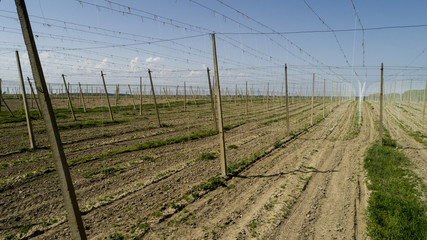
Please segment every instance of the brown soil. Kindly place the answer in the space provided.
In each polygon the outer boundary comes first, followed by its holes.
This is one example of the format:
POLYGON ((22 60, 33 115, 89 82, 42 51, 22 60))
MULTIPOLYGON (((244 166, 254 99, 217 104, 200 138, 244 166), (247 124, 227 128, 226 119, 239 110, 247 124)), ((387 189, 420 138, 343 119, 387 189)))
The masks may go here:
MULTIPOLYGON (((346 141, 354 109, 354 102, 345 102, 340 105, 324 119, 293 139, 286 135, 286 128, 283 120, 266 124, 261 123, 284 116, 284 108, 277 99, 267 112, 263 103, 255 103, 251 106, 249 115, 245 116, 244 102, 235 105, 233 101, 226 102, 224 108, 226 125, 243 121, 242 125, 225 132, 226 145, 236 145, 238 149, 228 149, 227 154, 227 163, 235 163, 256 152, 263 153, 255 162, 237 175, 223 180, 225 185, 211 191, 200 191, 200 197, 193 197, 189 192, 196 186, 220 173, 218 158, 211 160, 196 160, 201 153, 218 151, 218 135, 200 139, 143 150, 116 154, 73 165, 70 169, 89 239, 103 239, 117 233, 127 237, 136 236, 145 239, 249 239, 253 238, 278 239, 336 238, 343 239, 366 239, 364 218, 367 196, 362 162, 364 152, 376 138, 373 111, 365 105, 363 122, 359 136, 346 141), (277 148, 271 147, 278 139, 285 143, 277 148), (113 173, 101 173, 107 168, 115 168, 113 173), (144 156, 154 158, 150 160, 144 160, 144 156)), ((66 239, 70 237, 55 170, 48 148, 30 152, 15 152, 27 143, 24 123, 14 123, 2 128, 0 138, 4 140, 14 133, 11 146, 2 145, 1 163, 9 163, 8 167, 0 169, 0 176, 3 182, 0 197, 0 235, 13 234, 20 238, 53 239, 66 239), (22 226, 30 226, 28 233, 22 231, 22 226), (33 177, 29 171, 37 171, 33 177), (18 131, 10 131, 12 126, 18 131)), ((198 130, 212 127, 210 103, 189 106, 189 113, 176 108, 160 110, 168 127, 156 128, 154 111, 144 113, 143 117, 118 113, 119 118, 132 118, 131 122, 105 126, 61 131, 68 160, 94 155, 148 141, 176 137, 198 130)), ((297 132, 302 131, 310 121, 310 102, 300 100, 291 105, 291 130, 297 132)), ((101 115, 80 113, 80 119, 102 119, 101 115)), ((314 111, 316 116, 322 116, 322 105, 318 104, 314 111)), ((63 124, 73 122, 69 119, 62 119, 63 124)), ((43 128, 42 121, 38 120, 38 127, 43 128)), ((47 138, 42 143, 47 145, 47 138)))

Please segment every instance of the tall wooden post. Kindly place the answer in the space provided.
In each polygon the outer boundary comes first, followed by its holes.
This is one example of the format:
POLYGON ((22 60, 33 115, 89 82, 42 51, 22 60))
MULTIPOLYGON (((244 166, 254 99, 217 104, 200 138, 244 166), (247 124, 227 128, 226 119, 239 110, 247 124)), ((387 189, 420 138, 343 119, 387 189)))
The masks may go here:
POLYGON ((78 82, 79 89, 80 95, 80 97, 82 101, 84 112, 86 112, 86 107, 84 98, 80 82, 78 82))
POLYGON ((380 145, 383 145, 382 139, 383 135, 383 63, 381 63, 381 76, 380 93, 380 106, 379 123, 379 139, 380 145))
POLYGON ((135 100, 134 100, 130 85, 129 83, 128 85, 129 91, 130 97, 131 97, 134 109, 135 111, 136 109, 135 100))
POLYGON ((50 147, 53 152, 53 156, 56 161, 56 169, 59 176, 59 179, 64 201, 64 205, 67 212, 67 216, 70 226, 71 235, 73 239, 86 239, 86 235, 72 182, 57 126, 43 72, 34 39, 26 7, 24 0, 15 0, 15 5, 16 5, 25 43, 27 48, 31 66, 42 110, 43 118, 46 124, 46 129, 50 143, 50 147))
POLYGON ((284 83, 282 82, 281 92, 280 103, 280 107, 284 106, 283 105, 283 91, 284 85, 283 87, 284 83))
POLYGON ((215 38, 215 34, 211 34, 212 39, 213 57, 214 66, 215 78, 216 94, 217 100, 218 122, 219 131, 220 153, 220 161, 221 173, 223 177, 227 176, 227 171, 225 142, 224 135, 223 124, 222 107, 221 100, 220 87, 217 58, 216 47, 215 38))
POLYGON ((410 87, 409 96, 408 103, 409 101, 409 106, 411 106, 412 98, 412 78, 410 81, 410 87))
POLYGON ((211 84, 210 75, 210 71, 208 67, 207 69, 208 81, 210 93, 211 102, 211 106, 213 118, 214 124, 215 129, 218 131, 218 125, 216 116, 215 111, 215 106, 213 90, 211 84))
POLYGON ((426 80, 426 85, 424 91, 423 107, 423 118, 422 118, 424 122, 425 118, 426 104, 427 85, 427 78, 426 80))
POLYGON ((326 81, 324 78, 323 96, 323 100, 322 98, 323 102, 323 118, 325 118, 325 91, 326 85, 326 81))
POLYGON ((27 80, 29 84, 31 92, 33 98, 36 103, 36 105, 38 112, 41 118, 42 116, 41 111, 37 100, 35 94, 34 90, 30 81, 29 77, 27 77, 27 80))
POLYGON ((118 104, 119 98, 119 85, 116 85, 116 89, 115 94, 116 95, 115 98, 115 106, 119 105, 118 104))
POLYGON ((237 106, 237 84, 235 84, 235 103, 237 106))
POLYGON ((267 84, 267 96, 266 94, 267 100, 267 111, 269 111, 269 81, 267 84))
MULTIPOLYGON (((142 98, 143 97, 142 90, 142 78, 140 75, 140 106, 139 110, 140 110, 139 114, 141 117, 142 113, 142 101, 143 103, 142 98)), ((145 94, 145 90, 144 88, 144 92, 145 94)))
POLYGON ((159 127, 163 126, 161 124, 161 123, 159 115, 159 113, 157 105, 156 98, 155 94, 154 87, 153 83, 150 69, 148 69, 149 78, 150 80, 151 88, 154 104, 155 109, 158 122, 159 127))
POLYGON ((113 115, 109 99, 107 88, 105 82, 104 76, 105 74, 104 75, 102 71, 101 70, 101 75, 103 82, 104 89, 107 102, 110 116, 110 120, 113 121, 114 121, 113 115))
POLYGON ((4 104, 8 110, 12 117, 15 117, 13 113, 7 104, 3 97, 3 95, 0 95, 0 103, 2 100, 4 104))
MULTIPOLYGON (((0 100, 2 97, 2 80, 0 77, 0 100)), ((0 113, 1 111, 1 99, 0 101, 0 113)))
POLYGON ((187 107, 186 106, 187 102, 186 89, 186 82, 184 82, 184 111, 188 110, 186 109, 187 107))
POLYGON ((248 84, 246 80, 246 115, 248 115, 248 84))
POLYGON ((165 94, 165 98, 168 104, 168 108, 170 109, 171 108, 170 101, 169 101, 167 92, 166 88, 163 88, 164 94, 165 94))
POLYGON ((401 80, 400 96, 400 100, 399 107, 401 106, 402 102, 402 98, 403 84, 403 80, 401 80))
POLYGON ((294 104, 295 94, 294 96, 295 84, 293 84, 292 89, 292 100, 291 104, 294 104))
POLYGON ((74 122, 75 120, 76 122, 76 118, 75 116, 73 107, 69 92, 69 87, 68 89, 67 84, 65 80, 65 76, 63 73, 62 76, 66 92, 67 97, 70 107, 74 122))
POLYGON ((286 119, 287 135, 291 134, 290 133, 290 128, 289 111, 289 95, 288 88, 287 71, 287 64, 285 64, 285 85, 286 97, 285 101, 286 105, 286 119))
POLYGON ((30 148, 33 149, 36 147, 34 137, 31 120, 29 107, 28 106, 27 98, 26 94, 24 81, 23 79, 22 72, 19 55, 18 51, 15 51, 16 55, 16 59, 18 68, 18 74, 19 72, 21 86, 22 92, 23 102, 26 119, 28 132, 30 144, 30 148))
POLYGON ((312 126, 313 124, 313 116, 314 112, 313 114, 314 100, 314 90, 315 78, 315 74, 313 73, 312 89, 311 110, 311 115, 310 122, 312 126))

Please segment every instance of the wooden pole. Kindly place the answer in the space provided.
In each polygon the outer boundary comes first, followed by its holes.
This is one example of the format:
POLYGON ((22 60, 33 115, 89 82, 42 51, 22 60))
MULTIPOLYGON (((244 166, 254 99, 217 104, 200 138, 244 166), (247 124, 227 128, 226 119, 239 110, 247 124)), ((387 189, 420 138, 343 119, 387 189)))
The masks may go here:
POLYGON ((41 118, 42 116, 41 111, 37 100, 35 96, 34 90, 30 81, 29 77, 27 77, 27 81, 28 81, 30 87, 31 93, 35 102, 36 102, 36 106, 39 114, 41 118))
POLYGON ((192 86, 190 86, 190 90, 191 94, 193 97, 194 104, 197 106, 196 98, 195 93, 193 90, 192 86))
POLYGON ((215 126, 214 126, 217 131, 218 131, 218 125, 216 116, 215 111, 215 106, 213 90, 211 85, 210 74, 210 69, 207 67, 208 82, 209 86, 211 102, 211 106, 213 119, 214 123, 215 126))
POLYGON ((412 98, 412 80, 411 78, 410 83, 409 98, 408 100, 409 104, 409 106, 411 106, 412 98))
POLYGON ((150 80, 151 87, 152 93, 154 104, 155 109, 158 122, 159 127, 162 127, 159 115, 159 113, 157 105, 156 98, 155 94, 154 87, 153 83, 150 69, 148 69, 148 72, 150 80))
POLYGON ((424 94, 423 107, 423 122, 425 119, 426 103, 427 85, 427 78, 426 80, 426 85, 424 90, 424 94))
POLYGON ((237 84, 235 84, 235 99, 234 97, 235 101, 235 105, 237 105, 237 84))
POLYGON ((267 95, 266 93, 267 101, 267 111, 269 111, 269 81, 267 84, 267 91, 266 89, 267 93, 266 91, 267 95))
POLYGON ((116 85, 116 89, 115 94, 116 92, 115 96, 116 94, 115 99, 115 106, 118 106, 119 96, 119 85, 116 85))
POLYGON ((20 78, 22 92, 23 102, 26 119, 28 132, 30 144, 30 148, 33 149, 36 147, 34 137, 31 120, 30 113, 28 105, 27 99, 24 82, 22 74, 22 72, 19 55, 18 51, 15 51, 16 55, 16 59, 20 78))
POLYGON ((113 115, 109 99, 107 88, 105 82, 104 76, 105 74, 104 75, 102 71, 101 70, 101 75, 103 82, 104 89, 107 102, 110 116, 110 120, 113 121, 114 121, 113 115))
POLYGON ((62 76, 66 92, 67 97, 70 107, 71 112, 73 117, 73 120, 76 121, 76 117, 75 116, 73 107, 71 99, 69 93, 69 87, 68 89, 67 84, 65 80, 65 76, 63 73, 62 76))
POLYGON ((227 175, 226 152, 223 125, 222 106, 221 102, 220 85, 219 78, 216 48, 215 38, 215 34, 211 34, 212 40, 213 55, 214 67, 215 77, 216 93, 217 101, 218 121, 219 132, 220 154, 220 161, 221 173, 223 177, 227 176, 227 175))
MULTIPOLYGON (((140 75, 140 107, 139 111, 140 110, 139 114, 141 117, 142 113, 142 101, 143 103, 142 96, 143 98, 142 89, 142 78, 140 75)), ((145 94, 145 90, 144 88, 144 92, 145 94)))
POLYGON ((169 110, 171 108, 170 101, 169 101, 167 92, 165 88, 163 88, 166 100, 168 104, 169 110))
POLYGON ((281 92, 280 103, 280 107, 284 106, 283 105, 283 95, 284 83, 282 82, 281 92))
POLYGON ((0 95, 0 103, 2 100, 4 104, 8 110, 12 117, 15 117, 13 113, 7 104, 3 97, 3 95, 0 95))
POLYGON ((187 103, 186 88, 186 82, 184 82, 184 111, 188 110, 187 109, 186 105, 187 103))
POLYGON ((381 63, 381 76, 380 93, 380 106, 379 123, 379 139, 380 145, 383 145, 382 139, 383 135, 383 63, 381 63))
POLYGON ((401 106, 402 102, 402 98, 403 84, 403 80, 401 80, 400 96, 400 100, 399 107, 401 106))
POLYGON ((246 80, 246 115, 248 115, 248 84, 246 80))
POLYGON ((135 100, 134 100, 130 85, 128 84, 129 91, 130 97, 131 97, 134 109, 135 111, 136 109, 135 100))
POLYGON ((311 115, 310 122, 312 126, 313 124, 313 116, 314 112, 313 114, 314 100, 314 90, 315 78, 315 74, 313 73, 312 89, 312 97, 311 101, 312 99, 311 103, 312 101, 311 106, 311 115))
POLYGON ((289 114, 289 99, 288 88, 287 71, 287 64, 285 64, 285 85, 286 97, 285 101, 286 105, 286 119, 287 135, 291 134, 290 133, 290 129, 289 114))
POLYGON ((69 222, 72 239, 86 239, 85 229, 83 224, 70 174, 61 141, 54 114, 40 61, 34 39, 29 19, 24 0, 15 0, 15 5, 16 5, 25 43, 27 48, 31 66, 42 109, 43 118, 46 124, 46 129, 50 143, 50 147, 52 150, 54 159, 56 160, 56 169, 59 176, 59 181, 63 196, 65 208, 67 212, 67 218, 69 222))
MULTIPOLYGON (((2 98, 2 80, 0 77, 0 98, 2 98)), ((0 102, 0 113, 1 111, 1 100, 0 102)))
POLYGON ((84 112, 86 112, 86 107, 84 98, 80 82, 78 82, 79 89, 80 95, 83 105, 84 112))
POLYGON ((323 100, 322 98, 323 102, 323 118, 325 118, 325 91, 326 85, 326 81, 324 78, 323 96, 323 100))

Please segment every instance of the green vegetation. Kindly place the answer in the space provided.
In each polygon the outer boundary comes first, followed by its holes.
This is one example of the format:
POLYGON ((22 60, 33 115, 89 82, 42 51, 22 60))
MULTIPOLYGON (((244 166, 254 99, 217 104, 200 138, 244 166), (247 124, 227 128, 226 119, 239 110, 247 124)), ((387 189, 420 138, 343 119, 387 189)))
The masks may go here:
POLYGON ((242 160, 236 163, 229 163, 227 167, 227 174, 234 176, 241 172, 242 171, 250 164, 260 157, 263 154, 261 153, 263 152, 259 151, 250 156, 249 158, 246 157, 242 159, 242 160))
POLYGON ((2 163, 0 163, 0 169, 3 169, 9 166, 9 164, 4 162, 2 163))
POLYGON ((19 229, 19 233, 20 232, 25 234, 26 233, 31 229, 32 225, 30 224, 26 224, 22 225, 19 229))
POLYGON ((196 157, 196 161, 207 160, 211 160, 216 158, 217 157, 217 153, 215 152, 209 152, 207 153, 202 153, 197 159, 196 157))
POLYGON ((142 150, 151 148, 155 148, 171 144, 174 144, 199 139, 217 134, 217 131, 213 129, 207 130, 201 130, 193 132, 192 133, 167 139, 153 140, 138 144, 128 147, 120 149, 112 150, 93 156, 90 155, 76 159, 70 160, 68 162, 69 165, 73 165, 79 163, 90 161, 104 157, 111 156, 117 154, 129 152, 142 150))
POLYGON ((140 158, 141 160, 145 161, 154 162, 155 160, 156 159, 150 156, 144 156, 140 158))
POLYGON ((119 169, 112 167, 110 168, 103 169, 99 172, 105 175, 110 175, 119 170, 119 169))
POLYGON ((124 240, 125 238, 125 236, 123 234, 119 233, 114 233, 110 235, 109 238, 109 239, 114 240, 124 240))
MULTIPOLYGON (((192 198, 196 198, 200 197, 199 192, 202 191, 211 191, 216 189, 219 187, 226 187, 225 183, 224 183, 222 178, 219 176, 215 176, 217 177, 212 177, 210 178, 206 181, 194 187, 188 194, 190 194, 194 197, 192 198)), ((187 201, 188 196, 184 196, 184 198, 187 202, 191 202, 188 200, 187 201)))
POLYGON ((386 129, 383 140, 383 146, 376 143, 368 149, 367 154, 364 160, 364 166, 367 171, 367 176, 370 181, 367 188, 372 191, 369 201, 368 212, 368 233, 371 239, 427 239, 427 205, 419 189, 423 189, 422 184, 415 174, 410 170, 411 164, 410 160, 402 153, 396 149, 396 142, 390 138, 388 131, 386 129))
POLYGON ((93 127, 98 126, 104 126, 118 124, 123 123, 131 121, 126 119, 120 119, 122 120, 106 121, 90 121, 78 123, 72 123, 64 125, 58 125, 58 129, 60 130, 64 130, 77 129, 93 127))
POLYGON ((352 139, 358 136, 360 132, 361 122, 359 125, 359 113, 358 108, 359 104, 357 101, 357 104, 355 104, 354 110, 350 120, 350 126, 349 130, 346 135, 345 139, 348 140, 352 139))
POLYGON ((421 143, 426 146, 427 146, 427 134, 423 133, 419 131, 416 131, 408 134, 413 137, 417 142, 421 143))
POLYGON ((238 147, 239 146, 233 144, 228 146, 227 147, 228 150, 233 149, 237 149, 238 147))

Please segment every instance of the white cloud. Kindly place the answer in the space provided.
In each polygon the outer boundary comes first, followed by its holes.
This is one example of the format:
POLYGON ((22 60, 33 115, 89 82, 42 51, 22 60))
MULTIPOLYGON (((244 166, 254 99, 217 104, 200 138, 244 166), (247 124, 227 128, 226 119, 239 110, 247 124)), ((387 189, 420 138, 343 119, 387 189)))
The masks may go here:
POLYGON ((101 68, 101 69, 105 67, 107 63, 108 59, 106 58, 104 58, 101 63, 97 64, 96 67, 97 68, 101 68))
POLYGON ((139 60, 138 57, 136 57, 130 61, 131 70, 133 71, 137 71, 138 67, 137 68, 138 60, 139 60))
POLYGON ((156 57, 152 58, 154 57, 150 57, 146 59, 145 62, 148 63, 152 63, 160 61, 160 57, 156 57))
POLYGON ((201 75, 201 71, 195 71, 194 70, 190 71, 190 72, 187 76, 187 77, 194 76, 200 76, 201 75))

